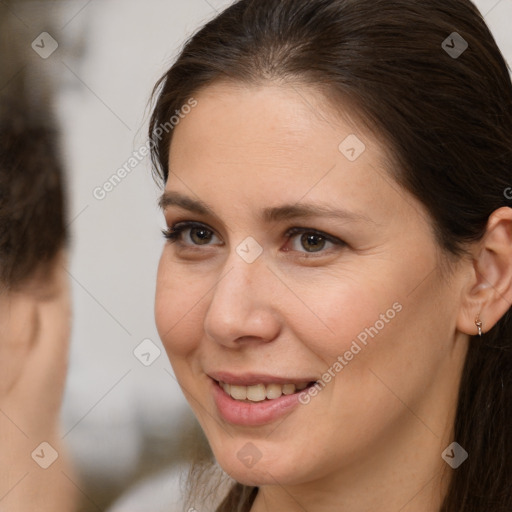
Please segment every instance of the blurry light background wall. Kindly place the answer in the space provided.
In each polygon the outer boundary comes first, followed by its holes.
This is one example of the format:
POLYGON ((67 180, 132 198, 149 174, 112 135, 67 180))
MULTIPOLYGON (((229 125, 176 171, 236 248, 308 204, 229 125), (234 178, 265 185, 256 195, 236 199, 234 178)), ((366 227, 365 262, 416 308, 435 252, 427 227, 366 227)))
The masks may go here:
MULTIPOLYGON (((159 191, 152 180, 149 157, 138 163, 122 181, 108 193, 96 191, 115 174, 146 141, 149 96, 155 82, 169 65, 185 40, 199 26, 231 2, 224 0, 48 0, 26 3, 25 7, 13 9, 12 14, 30 45, 34 40, 40 53, 49 52, 55 44, 44 32, 48 32, 59 47, 43 61, 58 86, 58 112, 61 123, 63 152, 69 175, 70 219, 73 236, 69 271, 73 287, 74 321, 70 367, 63 412, 63 432, 78 468, 83 473, 84 510, 101 510, 124 489, 162 468, 180 461, 183 453, 198 437, 194 432, 194 422, 172 372, 154 326, 153 309, 156 270, 163 240, 160 231, 163 221, 156 205, 159 191), (151 365, 146 366, 134 356, 134 349, 148 338, 162 353, 151 365)), ((477 4, 491 28, 508 62, 512 64, 512 0, 477 0, 477 4)), ((156 511, 167 498, 151 491, 142 509, 156 511)), ((178 492, 171 486, 168 473, 161 487, 171 494, 178 492)), ((151 348, 151 361, 157 349, 151 348)))

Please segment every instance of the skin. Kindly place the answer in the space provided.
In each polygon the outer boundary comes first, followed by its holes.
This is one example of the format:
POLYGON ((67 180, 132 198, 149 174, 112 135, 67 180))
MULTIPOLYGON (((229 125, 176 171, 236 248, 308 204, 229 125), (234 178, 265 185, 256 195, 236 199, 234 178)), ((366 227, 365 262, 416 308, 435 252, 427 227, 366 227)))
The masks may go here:
POLYGON ((0 294, 0 509, 9 512, 25 512, 29 510, 68 512, 73 510, 76 502, 76 489, 73 483, 76 479, 60 435, 59 414, 66 376, 68 347, 70 331, 70 298, 68 277, 64 267, 66 256, 63 251, 50 266, 35 272, 33 276, 14 289, 2 290, 0 294), (58 454, 58 458, 46 469, 37 465, 36 460, 47 460, 50 453, 46 448, 37 449, 42 442, 49 443, 58 454), (39 455, 39 459, 31 457, 34 452, 39 455))
POLYGON ((164 212, 168 227, 187 220, 203 224, 210 232, 204 245, 198 245, 197 231, 185 230, 177 241, 165 244, 159 266, 155 308, 157 326, 178 380, 208 438, 216 458, 225 471, 240 482, 261 487, 252 511, 278 510, 431 512, 439 509, 451 471, 440 455, 451 442, 459 384, 470 335, 476 334, 475 317, 479 314, 487 331, 509 307, 511 252, 510 208, 493 213, 487 239, 471 248, 472 255, 448 266, 434 238, 429 215, 420 203, 391 179, 386 146, 354 121, 355 116, 335 114, 321 94, 305 86, 266 84, 252 87, 219 82, 194 95, 199 104, 175 129, 170 150, 170 175, 164 191, 206 203, 213 213, 197 213, 167 201, 164 212), (320 378, 363 330, 373 325, 397 302, 403 309, 306 405, 300 405, 285 417, 261 427, 231 426, 218 413, 211 392, 208 371, 223 370, 238 374, 261 373, 293 378, 320 378), (366 219, 339 219, 323 216, 266 221, 260 216, 263 209, 296 203, 345 209, 366 219), (347 245, 326 244, 320 252, 310 253, 298 234, 287 239, 286 232, 294 227, 318 230, 344 241, 347 245), (356 134, 367 149, 352 163, 337 148, 349 134, 356 134), (235 250, 250 235, 264 248, 261 256, 249 265, 235 250), (262 456, 250 469, 236 455, 250 441, 262 456))

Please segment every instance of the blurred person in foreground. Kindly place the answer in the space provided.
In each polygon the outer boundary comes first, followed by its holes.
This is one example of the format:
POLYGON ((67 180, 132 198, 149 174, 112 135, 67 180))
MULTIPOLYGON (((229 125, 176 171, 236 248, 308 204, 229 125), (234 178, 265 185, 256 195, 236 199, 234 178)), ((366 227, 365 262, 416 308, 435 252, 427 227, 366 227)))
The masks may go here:
POLYGON ((73 511, 74 487, 70 480, 71 470, 59 436, 59 414, 66 375, 70 324, 70 299, 67 275, 64 266, 67 235, 61 164, 58 153, 55 123, 51 114, 51 96, 47 82, 32 64, 30 43, 17 36, 12 24, 11 7, 0 6, 0 325, 0 510, 8 512, 47 511, 73 511))

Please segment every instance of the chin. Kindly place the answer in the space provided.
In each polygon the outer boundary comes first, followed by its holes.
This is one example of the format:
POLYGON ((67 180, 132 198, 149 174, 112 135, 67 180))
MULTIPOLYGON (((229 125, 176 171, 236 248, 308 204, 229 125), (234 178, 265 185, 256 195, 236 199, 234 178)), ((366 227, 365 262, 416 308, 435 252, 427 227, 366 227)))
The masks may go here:
POLYGON ((292 485, 297 477, 297 464, 293 464, 293 461, 286 459, 286 453, 282 452, 278 453, 264 454, 265 447, 258 453, 255 448, 256 444, 261 445, 258 441, 254 442, 249 441, 237 444, 233 451, 226 449, 227 445, 223 445, 218 453, 214 450, 215 458, 223 470, 239 483, 250 486, 275 485, 276 481, 283 485, 292 485))
POLYGON ((288 484, 289 480, 286 475, 284 475, 280 472, 276 473, 275 468, 264 466, 249 468, 242 467, 234 462, 226 465, 220 464, 223 470, 235 480, 240 483, 247 486, 254 486, 275 485, 277 480, 281 484, 288 484))

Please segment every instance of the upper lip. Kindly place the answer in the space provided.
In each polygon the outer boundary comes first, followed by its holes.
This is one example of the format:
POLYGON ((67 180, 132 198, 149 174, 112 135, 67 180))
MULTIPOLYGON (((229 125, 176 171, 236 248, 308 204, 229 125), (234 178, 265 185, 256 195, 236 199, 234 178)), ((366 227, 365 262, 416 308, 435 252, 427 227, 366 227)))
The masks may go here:
POLYGON ((207 375, 216 381, 233 385, 248 386, 259 384, 270 384, 274 383, 277 384, 308 383, 317 381, 314 377, 284 377, 255 373, 247 373, 236 375, 229 372, 220 371, 216 372, 208 372, 207 375))

